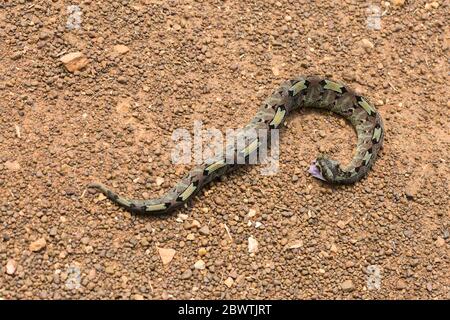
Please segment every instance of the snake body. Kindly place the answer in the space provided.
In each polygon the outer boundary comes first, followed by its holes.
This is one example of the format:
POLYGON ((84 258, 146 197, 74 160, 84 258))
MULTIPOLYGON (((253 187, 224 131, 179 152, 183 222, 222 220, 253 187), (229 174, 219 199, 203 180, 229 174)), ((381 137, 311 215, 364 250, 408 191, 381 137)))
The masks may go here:
MULTIPOLYGON (((342 116, 349 120, 356 130, 358 140, 355 154, 348 166, 342 166, 337 161, 330 159, 324 155, 320 155, 312 164, 309 171, 314 177, 333 184, 351 184, 363 178, 371 168, 383 143, 384 131, 382 120, 378 112, 368 100, 341 83, 329 79, 324 79, 316 76, 298 77, 292 80, 286 81, 264 102, 251 121, 242 130, 257 129, 271 130, 279 128, 284 122, 290 112, 301 107, 326 109, 342 116)), ((216 178, 229 172, 239 165, 224 156, 211 159, 203 164, 195 167, 187 174, 170 190, 166 194, 159 198, 144 200, 131 199, 120 196, 102 184, 98 183, 91 183, 88 187, 97 189, 114 202, 132 212, 161 214, 170 212, 182 206, 195 196, 204 186, 216 178)), ((257 152, 261 142, 259 136, 248 140, 245 149, 236 149, 231 152, 234 161, 239 155, 247 159, 253 154, 257 152)))

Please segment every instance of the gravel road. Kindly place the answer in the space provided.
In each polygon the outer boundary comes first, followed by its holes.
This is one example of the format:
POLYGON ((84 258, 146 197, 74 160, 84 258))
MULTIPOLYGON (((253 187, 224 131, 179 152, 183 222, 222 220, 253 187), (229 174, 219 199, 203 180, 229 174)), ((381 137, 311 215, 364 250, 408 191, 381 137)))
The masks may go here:
POLYGON ((307 1, 168 1, 148 0, 99 2, 95 1, 18 1, 0 3, 0 299, 256 299, 450 299, 449 234, 449 182, 450 140, 448 62, 450 44, 449 1, 307 1), (280 135, 280 166, 277 175, 260 175, 260 166, 249 166, 207 187, 190 206, 166 217, 136 216, 120 209, 100 195, 85 189, 88 182, 100 181, 129 196, 146 198, 161 195, 193 166, 171 163, 172 131, 182 127, 192 132, 195 120, 203 122, 204 128, 239 128, 252 118, 259 105, 282 81, 300 75, 318 74, 342 81, 373 101, 384 119, 386 134, 383 150, 368 178, 352 186, 329 186, 311 177, 306 169, 319 152, 325 152, 344 162, 350 160, 357 138, 350 125, 341 118, 325 112, 302 110, 290 117, 280 135))

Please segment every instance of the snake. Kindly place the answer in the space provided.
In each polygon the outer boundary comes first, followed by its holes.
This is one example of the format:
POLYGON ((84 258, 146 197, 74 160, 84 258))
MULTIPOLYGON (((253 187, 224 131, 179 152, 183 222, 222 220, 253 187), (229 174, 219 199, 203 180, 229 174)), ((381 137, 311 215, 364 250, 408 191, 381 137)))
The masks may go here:
MULTIPOLYGON (((346 85, 328 78, 314 76, 300 76, 282 83, 262 104, 254 117, 241 130, 241 135, 252 130, 276 130, 282 126, 290 113, 298 108, 316 108, 330 111, 345 118, 351 123, 357 134, 357 142, 353 157, 348 165, 343 165, 324 154, 320 154, 311 164, 308 171, 314 177, 330 184, 352 184, 365 177, 373 165, 382 146, 385 132, 382 119, 379 113, 368 99, 358 94, 346 85)), ((215 179, 232 171, 243 164, 248 164, 248 159, 256 154, 263 144, 270 142, 270 135, 245 138, 245 145, 240 149, 231 144, 226 146, 227 154, 209 158, 189 171, 173 188, 159 198, 147 199, 131 199, 120 195, 101 183, 90 183, 87 187, 98 190, 114 203, 134 213, 157 214, 163 214, 171 212, 188 204, 203 187, 215 179), (237 161, 238 157, 245 160, 242 164, 237 161)))

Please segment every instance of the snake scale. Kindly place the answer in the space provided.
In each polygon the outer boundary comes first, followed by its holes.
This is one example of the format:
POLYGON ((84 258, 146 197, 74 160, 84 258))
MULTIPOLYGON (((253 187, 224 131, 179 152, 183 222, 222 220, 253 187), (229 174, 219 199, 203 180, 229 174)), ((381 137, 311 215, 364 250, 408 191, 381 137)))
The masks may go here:
MULTIPOLYGON (((363 178, 371 168, 383 143, 384 131, 382 120, 379 114, 369 101, 341 83, 315 76, 308 76, 286 81, 264 102, 253 118, 242 130, 253 129, 257 130, 262 129, 270 130, 279 128, 283 123, 290 112, 301 107, 326 109, 342 116, 349 120, 356 130, 358 140, 355 154, 348 166, 342 166, 337 161, 330 159, 324 155, 320 155, 311 165, 309 171, 314 177, 333 184, 351 184, 363 178)), ((239 165, 224 156, 206 161, 201 165, 195 167, 187 174, 170 190, 166 194, 159 198, 144 200, 131 199, 120 196, 102 184, 98 183, 92 183, 87 187, 97 189, 114 202, 132 212, 161 214, 170 212, 182 206, 195 196, 204 186, 216 178, 230 172, 239 165)), ((259 137, 255 137, 241 150, 236 149, 232 152, 234 161, 239 155, 247 158, 257 152, 260 145, 259 137)))

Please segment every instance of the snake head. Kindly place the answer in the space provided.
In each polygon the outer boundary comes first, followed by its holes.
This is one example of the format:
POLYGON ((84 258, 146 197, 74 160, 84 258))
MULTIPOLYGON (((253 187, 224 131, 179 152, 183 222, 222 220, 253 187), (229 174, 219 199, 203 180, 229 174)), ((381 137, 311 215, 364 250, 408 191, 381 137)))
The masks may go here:
POLYGON ((321 171, 318 166, 316 162, 317 161, 313 161, 313 162, 310 166, 308 172, 314 177, 321 180, 326 181, 321 172, 321 171))
POLYGON ((338 161, 333 160, 329 159, 325 156, 319 156, 311 165, 308 171, 316 178, 330 183, 334 183, 338 174, 340 166, 338 161))

